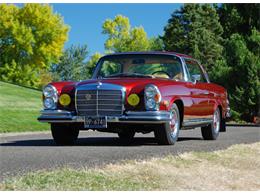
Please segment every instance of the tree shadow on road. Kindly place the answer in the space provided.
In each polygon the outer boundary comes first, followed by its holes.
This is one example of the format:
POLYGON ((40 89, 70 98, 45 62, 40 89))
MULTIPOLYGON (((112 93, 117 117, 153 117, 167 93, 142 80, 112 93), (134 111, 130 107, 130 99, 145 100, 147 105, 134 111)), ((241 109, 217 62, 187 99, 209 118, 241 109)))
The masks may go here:
MULTIPOLYGON (((79 138, 73 147, 82 146, 116 146, 114 147, 123 146, 142 146, 153 145, 157 145, 157 142, 155 138, 149 137, 139 137, 135 138, 130 142, 124 142, 119 139, 120 138, 114 137, 92 137, 88 138, 79 138)), ((35 146, 58 147, 52 139, 38 139, 40 140, 34 139, 30 139, 32 140, 20 140, 10 141, 5 143, 1 143, 0 146, 35 146)), ((177 142, 189 141, 202 140, 201 138, 195 137, 180 137, 177 142)))

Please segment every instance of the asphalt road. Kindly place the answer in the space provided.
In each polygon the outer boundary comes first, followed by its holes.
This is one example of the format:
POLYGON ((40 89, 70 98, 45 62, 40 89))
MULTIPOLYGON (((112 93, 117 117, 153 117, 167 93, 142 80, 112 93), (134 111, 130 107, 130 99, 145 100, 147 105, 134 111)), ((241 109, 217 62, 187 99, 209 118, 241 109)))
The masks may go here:
POLYGON ((193 130, 181 131, 179 141, 173 146, 161 146, 157 145, 153 137, 153 134, 137 134, 135 142, 128 146, 123 145, 118 139, 116 134, 102 133, 90 131, 80 132, 79 140, 75 146, 68 146, 64 147, 55 145, 51 137, 50 132, 46 133, 42 133, 21 135, 1 135, 0 138, 0 174, 0 180, 8 176, 25 173, 31 171, 42 169, 53 169, 57 167, 69 166, 74 168, 102 166, 108 163, 115 163, 123 160, 134 159, 142 159, 154 157, 160 157, 169 154, 177 155, 184 152, 195 151, 211 151, 223 149, 235 144, 247 143, 251 143, 260 141, 260 127, 227 127, 227 133, 221 133, 219 139, 215 141, 208 141, 202 140, 200 130, 198 129, 193 130))

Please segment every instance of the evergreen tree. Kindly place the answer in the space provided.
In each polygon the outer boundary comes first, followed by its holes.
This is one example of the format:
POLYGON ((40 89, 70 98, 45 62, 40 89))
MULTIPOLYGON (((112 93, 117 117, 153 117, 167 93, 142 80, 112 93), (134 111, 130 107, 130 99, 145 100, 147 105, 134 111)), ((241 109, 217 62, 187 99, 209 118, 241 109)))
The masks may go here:
POLYGON ((60 59, 60 61, 58 64, 54 64, 52 67, 52 72, 57 74, 59 78, 57 79, 60 80, 71 80, 75 81, 87 79, 88 75, 85 70, 87 68, 85 60, 86 60, 88 53, 87 45, 81 45, 83 46, 77 45, 78 46, 72 45, 64 51, 64 53, 60 59))
POLYGON ((214 7, 208 4, 185 4, 181 9, 174 12, 168 22, 164 29, 164 34, 162 37, 165 47, 166 51, 174 51, 183 53, 188 54, 192 56, 197 59, 205 66, 209 73, 211 73, 212 69, 219 61, 223 60, 222 55, 223 46, 221 45, 222 41, 222 37, 221 36, 223 32, 222 26, 219 22, 219 17, 214 7))
POLYGON ((260 22, 259 18, 260 8, 260 4, 224 4, 212 6, 207 4, 186 4, 181 9, 174 12, 168 22, 165 28, 165 33, 162 38, 164 42, 165 49, 189 54, 198 59, 205 65, 210 75, 211 80, 226 87, 230 96, 231 108, 235 119, 239 118, 248 121, 252 121, 252 117, 259 113, 260 89, 259 79, 260 75, 260 22))
POLYGON ((259 55, 258 57, 248 50, 245 39, 241 35, 237 34, 233 34, 228 42, 227 42, 225 55, 227 60, 227 62, 231 69, 229 74, 229 78, 235 78, 233 79, 229 79, 228 83, 232 106, 236 112, 238 112, 242 119, 249 121, 252 121, 252 117, 257 115, 259 110, 260 86, 260 82, 258 74, 260 69, 258 67, 260 62, 259 55))
POLYGON ((260 78, 260 22, 259 18, 260 8, 260 4, 223 4, 217 8, 224 31, 223 35, 224 41, 224 54, 226 63, 223 67, 218 67, 215 72, 216 80, 226 86, 230 94, 233 113, 233 117, 238 119, 238 118, 249 121, 252 121, 252 117, 256 116, 260 114, 260 84, 259 86, 260 78))
POLYGON ((94 71, 99 59, 102 57, 102 54, 101 54, 97 52, 91 56, 86 65, 86 67, 84 71, 86 71, 85 76, 86 74, 88 79, 89 77, 89 79, 93 77, 92 76, 94 72, 94 71))
POLYGON ((223 37, 227 40, 232 34, 237 33, 243 36, 250 36, 251 32, 251 30, 255 28, 259 31, 260 29, 260 4, 246 3, 248 4, 244 3, 237 4, 231 3, 233 4, 221 4, 221 6, 217 8, 220 17, 220 21, 222 25, 224 30, 223 37))

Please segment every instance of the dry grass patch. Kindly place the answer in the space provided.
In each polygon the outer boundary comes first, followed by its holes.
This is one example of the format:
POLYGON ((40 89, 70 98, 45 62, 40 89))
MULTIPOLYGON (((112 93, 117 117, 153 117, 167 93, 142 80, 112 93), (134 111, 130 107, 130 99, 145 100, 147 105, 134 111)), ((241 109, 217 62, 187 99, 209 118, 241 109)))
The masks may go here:
POLYGON ((53 171, 43 171, 31 173, 27 175, 6 180, 0 185, 0 190, 260 190, 260 142, 248 145, 235 145, 225 150, 212 152, 196 152, 186 153, 176 156, 168 156, 161 159, 157 158, 144 161, 128 161, 118 164, 111 164, 101 169, 91 169, 77 170, 66 168, 53 171))

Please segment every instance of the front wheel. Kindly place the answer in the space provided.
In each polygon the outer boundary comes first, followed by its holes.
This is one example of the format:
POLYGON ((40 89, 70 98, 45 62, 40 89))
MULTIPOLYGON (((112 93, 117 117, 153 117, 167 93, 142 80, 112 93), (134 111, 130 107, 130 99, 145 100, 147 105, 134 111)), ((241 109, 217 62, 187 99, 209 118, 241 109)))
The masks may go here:
POLYGON ((221 124, 221 116, 219 108, 217 108, 214 113, 213 118, 213 122, 209 125, 205 127, 201 127, 201 131, 203 139, 206 140, 216 140, 219 135, 221 124))
POLYGON ((171 113, 171 120, 163 125, 161 127, 155 131, 154 130, 155 137, 157 140, 158 144, 163 145, 172 145, 176 143, 177 141, 180 129, 180 115, 178 107, 174 102, 170 111, 171 113))
POLYGON ((79 129, 74 126, 70 124, 57 124, 53 123, 55 124, 51 124, 51 129, 52 135, 54 140, 57 145, 73 145, 76 141, 78 137, 79 133, 79 129))

